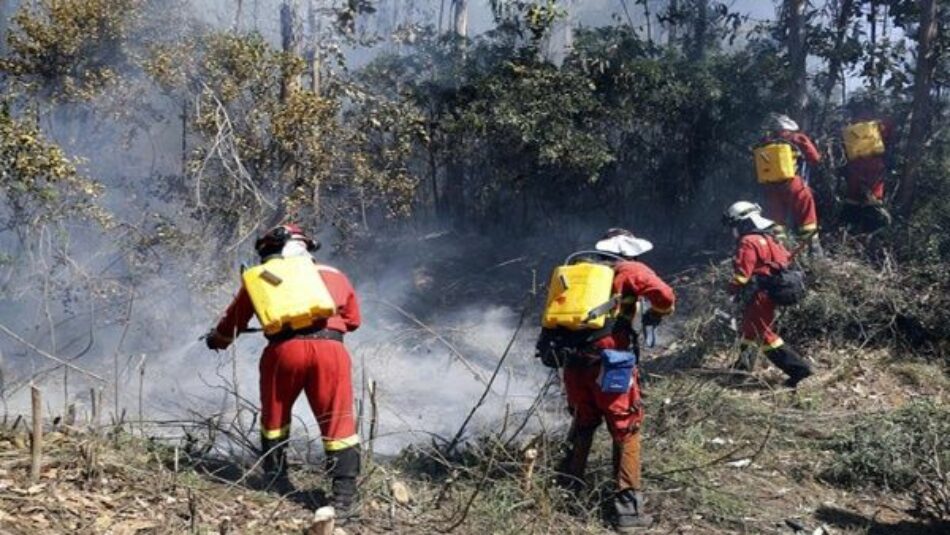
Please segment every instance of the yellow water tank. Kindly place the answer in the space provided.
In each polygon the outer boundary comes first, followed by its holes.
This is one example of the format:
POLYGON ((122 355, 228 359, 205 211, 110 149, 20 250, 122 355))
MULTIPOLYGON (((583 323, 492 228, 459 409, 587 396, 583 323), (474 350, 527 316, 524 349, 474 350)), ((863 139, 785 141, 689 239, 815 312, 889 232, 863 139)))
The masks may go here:
POLYGON ((791 143, 776 142, 758 146, 753 149, 757 179, 760 184, 768 184, 785 182, 795 177, 797 173, 796 168, 797 158, 791 143))
POLYGON ((870 157, 882 155, 885 151, 885 147, 880 125, 877 121, 869 121, 852 124, 843 129, 842 135, 846 153, 848 160, 852 160, 865 157, 870 157))
POLYGON ((614 272, 609 266, 591 263, 578 263, 556 267, 552 275, 549 286, 545 309, 542 315, 542 326, 546 328, 564 327, 571 330, 598 329, 604 327, 609 310, 590 318, 591 311, 609 302, 611 298, 614 272))
POLYGON ((274 335, 285 329, 295 330, 310 327, 316 320, 330 317, 336 313, 336 306, 331 295, 318 271, 317 267, 309 256, 296 256, 285 258, 272 258, 262 264, 249 269, 242 274, 243 284, 251 299, 255 312, 265 334, 274 335))

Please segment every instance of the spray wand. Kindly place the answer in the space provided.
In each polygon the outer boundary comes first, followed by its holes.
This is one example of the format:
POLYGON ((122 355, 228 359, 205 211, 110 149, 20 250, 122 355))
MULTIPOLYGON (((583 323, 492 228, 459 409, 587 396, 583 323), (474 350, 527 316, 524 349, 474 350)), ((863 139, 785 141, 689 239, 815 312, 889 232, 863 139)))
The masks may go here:
POLYGON ((657 325, 653 324, 647 324, 646 319, 646 312, 650 305, 649 301, 641 297, 639 305, 641 316, 641 332, 643 333, 646 347, 653 348, 656 346, 656 333, 657 325))

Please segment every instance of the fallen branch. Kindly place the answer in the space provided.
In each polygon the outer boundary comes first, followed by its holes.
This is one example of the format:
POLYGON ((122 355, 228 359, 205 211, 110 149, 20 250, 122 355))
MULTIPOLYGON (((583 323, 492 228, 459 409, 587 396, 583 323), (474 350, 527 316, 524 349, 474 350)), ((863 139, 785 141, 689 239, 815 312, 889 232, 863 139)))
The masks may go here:
POLYGON ((30 343, 2 324, 0 324, 0 330, 15 340, 42 356, 85 375, 96 379, 105 383, 106 380, 102 377, 72 364, 41 349, 30 343))

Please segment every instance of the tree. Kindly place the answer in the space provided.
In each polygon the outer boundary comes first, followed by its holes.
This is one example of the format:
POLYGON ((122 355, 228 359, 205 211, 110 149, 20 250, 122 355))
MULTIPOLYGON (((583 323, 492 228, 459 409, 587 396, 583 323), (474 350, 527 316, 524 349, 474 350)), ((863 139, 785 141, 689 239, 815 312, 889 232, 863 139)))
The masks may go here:
MULTIPOLYGON (((283 0, 280 9, 280 20, 282 51, 289 58, 300 57, 301 31, 299 21, 297 0, 283 0)), ((285 100, 300 87, 299 75, 288 61, 284 68, 281 90, 281 99, 285 100)))
POLYGON ((912 208, 915 195, 917 176, 926 146, 926 142, 930 123, 931 95, 934 72, 936 66, 935 43, 937 39, 938 21, 936 0, 918 0, 920 19, 917 35, 916 65, 914 79, 911 125, 907 141, 907 146, 898 201, 898 206, 902 213, 908 214, 912 208))
POLYGON ((806 59, 807 58, 805 16, 806 0, 784 0, 784 11, 786 22, 786 45, 788 53, 789 75, 788 107, 791 117, 800 122, 804 122, 803 112, 805 107, 807 96, 807 82, 806 59))
POLYGON ((701 61, 706 57, 706 52, 709 16, 709 0, 693 0, 695 13, 694 17, 692 41, 689 56, 692 61, 701 61))
POLYGON ((467 37, 468 31, 468 0, 452 0, 453 26, 454 33, 460 37, 467 37))
POLYGON ((844 62, 844 54, 843 47, 849 23, 855 11, 855 0, 835 0, 835 5, 833 42, 829 51, 828 72, 821 89, 823 99, 826 104, 825 109, 827 111, 827 104, 830 100, 834 87, 839 80, 843 82, 842 66, 844 62))

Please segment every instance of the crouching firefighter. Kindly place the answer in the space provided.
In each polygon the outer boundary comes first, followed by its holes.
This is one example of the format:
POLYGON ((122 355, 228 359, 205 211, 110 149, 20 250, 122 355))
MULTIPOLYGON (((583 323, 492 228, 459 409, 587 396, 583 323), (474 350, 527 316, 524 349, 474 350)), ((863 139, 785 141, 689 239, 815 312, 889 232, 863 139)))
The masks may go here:
POLYGON ((783 341, 773 329, 776 307, 794 304, 801 299, 805 290, 803 273, 791 267, 792 254, 773 237, 771 230, 776 223, 761 216, 761 208, 756 204, 744 201, 739 201, 730 206, 723 217, 724 224, 730 227, 738 243, 733 261, 734 276, 728 288, 742 308, 741 332, 743 348, 739 359, 733 367, 745 371, 753 371, 758 353, 758 344, 762 347, 768 359, 788 376, 785 385, 794 388, 801 381, 812 374, 810 367, 796 351, 783 341))
POLYGON ((243 271, 241 288, 216 327, 206 337, 207 347, 216 350, 226 349, 239 333, 246 331, 251 316, 256 314, 268 343, 260 360, 261 436, 262 464, 270 480, 289 483, 287 476, 286 445, 290 435, 292 408, 301 391, 305 392, 320 429, 327 460, 327 469, 332 479, 332 503, 341 517, 350 514, 356 497, 356 481, 360 468, 360 452, 354 417, 350 357, 343 343, 344 334, 356 330, 360 324, 360 311, 355 293, 347 277, 337 269, 316 263, 310 254, 321 245, 304 234, 298 226, 289 224, 276 227, 257 240, 255 246, 262 264, 243 271))
POLYGON ((651 303, 643 313, 643 326, 654 327, 674 308, 674 292, 648 267, 634 259, 652 249, 652 244, 623 229, 611 229, 595 246, 596 250, 572 254, 552 275, 536 354, 548 367, 564 367, 563 378, 569 409, 573 417, 568 439, 570 449, 559 468, 561 484, 572 489, 583 488, 586 466, 596 428, 605 420, 613 441, 614 473, 617 488, 612 503, 616 514, 614 523, 619 533, 650 525, 653 518, 644 514, 641 487, 640 429, 643 418, 638 367, 639 349, 633 323, 639 297, 651 303))

